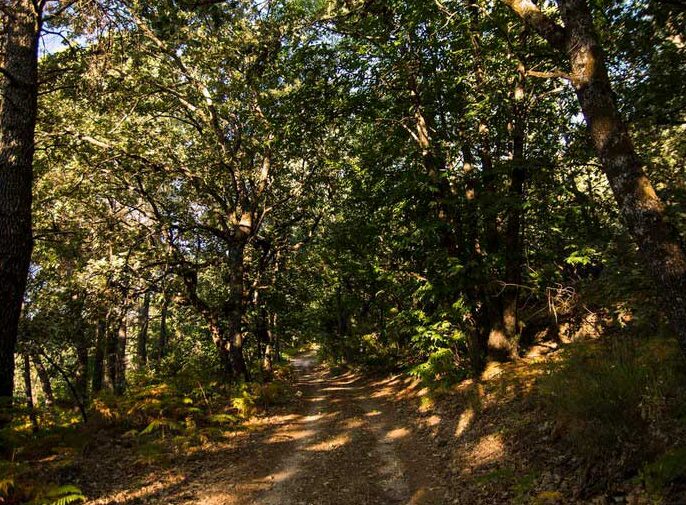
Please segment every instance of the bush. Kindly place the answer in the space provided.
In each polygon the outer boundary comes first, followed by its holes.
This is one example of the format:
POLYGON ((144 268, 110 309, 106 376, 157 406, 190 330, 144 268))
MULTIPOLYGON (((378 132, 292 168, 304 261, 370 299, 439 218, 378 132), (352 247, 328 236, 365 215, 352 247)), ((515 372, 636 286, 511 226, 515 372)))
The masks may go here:
POLYGON ((591 459, 614 457, 635 465, 659 450, 666 431, 675 431, 679 411, 684 405, 684 394, 681 387, 686 376, 680 355, 675 345, 659 339, 645 340, 618 336, 605 343, 580 343, 569 348, 562 357, 550 366, 540 383, 540 393, 543 404, 555 417, 558 431, 584 458, 591 459))

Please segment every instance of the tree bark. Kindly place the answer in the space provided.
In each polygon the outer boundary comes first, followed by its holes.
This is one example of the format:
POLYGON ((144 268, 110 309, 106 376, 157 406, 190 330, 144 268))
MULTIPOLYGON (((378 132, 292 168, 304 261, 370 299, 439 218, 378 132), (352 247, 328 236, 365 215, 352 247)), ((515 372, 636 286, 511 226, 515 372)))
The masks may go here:
POLYGON ((164 293, 160 316, 160 329, 158 342, 157 357, 158 364, 166 356, 168 343, 168 326, 167 321, 168 315, 169 299, 166 293, 164 293))
POLYGON ((211 335, 219 356, 220 364, 222 373, 225 379, 229 380, 233 378, 234 371, 229 350, 229 344, 221 327, 218 321, 212 319, 209 324, 211 335))
POLYGON ((511 359, 516 358, 518 354, 519 315, 518 310, 519 292, 522 279, 521 273, 523 260, 523 243, 521 235, 524 193, 524 186, 526 178, 525 140, 526 122, 526 112, 524 103, 526 70, 523 61, 518 66, 518 75, 514 90, 512 122, 512 160, 508 195, 507 218, 504 241, 505 271, 505 284, 502 295, 502 326, 511 359))
POLYGON ((76 351, 77 357, 77 367, 75 381, 75 387, 77 392, 84 404, 87 404, 88 395, 89 347, 86 341, 81 341, 77 343, 76 351))
POLYGON ((273 374, 274 354, 274 350, 273 335, 270 326, 270 322, 271 318, 266 309, 263 308, 259 310, 256 332, 258 341, 264 350, 261 357, 261 366, 265 380, 270 380, 273 374))
POLYGON ((118 395, 122 395, 126 388, 126 375, 127 361, 126 357, 127 337, 128 337, 127 330, 128 332, 125 313, 121 319, 120 323, 118 327, 116 336, 117 344, 115 357, 116 375, 114 385, 114 392, 118 395))
POLYGON ((150 298, 150 293, 149 291, 145 293, 139 312, 139 330, 137 338, 137 364, 139 369, 144 368, 147 364, 147 356, 148 334, 149 320, 150 298))
POLYGON ((31 358, 36 368, 42 391, 45 397, 45 406, 50 409, 54 403, 54 396, 51 383, 50 376, 39 354, 36 353, 31 356, 31 358))
POLYGON ((33 431, 36 432, 39 430, 39 426, 35 408, 35 403, 31 379, 31 367, 30 369, 31 362, 28 352, 23 352, 23 362, 24 366, 23 373, 27 406, 33 431))
POLYGON ((230 291, 230 298, 227 305, 227 317, 229 328, 229 350, 233 367, 233 370, 237 377, 243 377, 244 380, 250 381, 250 374, 244 357, 243 350, 244 337, 243 328, 243 317, 245 308, 244 253, 244 246, 241 245, 234 248, 230 253, 230 270, 228 279, 230 291))
POLYGON ((592 15, 586 0, 558 0, 564 28, 558 25, 529 0, 504 0, 512 9, 554 48, 568 57, 571 73, 570 77, 587 124, 591 141, 609 182, 622 217, 631 235, 638 245, 641 258, 659 289, 669 322, 678 339, 681 350, 686 357, 686 251, 675 227, 667 220, 664 204, 657 195, 634 148, 627 126, 619 112, 608 75, 604 54, 594 27, 592 15))
POLYGON ((104 374, 104 362, 107 338, 107 317, 100 317, 97 323, 96 329, 95 348, 93 372, 91 388, 94 395, 98 393, 102 390, 104 374))
MULTIPOLYGON (((14 357, 19 319, 33 243, 31 220, 32 195, 31 191, 38 89, 37 64, 38 41, 41 25, 41 13, 37 3, 30 0, 18 0, 5 6, 3 39, 4 55, 0 63, 2 72, 0 111, 0 407, 11 404, 14 386, 14 357)), ((0 427, 12 417, 5 415, 0 415, 0 427)))

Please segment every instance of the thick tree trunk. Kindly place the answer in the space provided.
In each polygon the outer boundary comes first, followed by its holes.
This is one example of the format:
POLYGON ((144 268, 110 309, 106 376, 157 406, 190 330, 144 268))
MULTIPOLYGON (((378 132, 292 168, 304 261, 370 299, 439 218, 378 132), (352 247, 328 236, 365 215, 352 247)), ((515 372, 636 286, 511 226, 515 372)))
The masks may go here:
POLYGON ((104 362, 107 338, 107 317, 102 317, 98 320, 96 328, 95 349, 93 371, 91 390, 94 395, 98 393, 102 390, 104 374, 104 362))
POLYGON ((139 321, 139 330, 137 338, 137 365, 140 370, 147 365, 147 356, 148 334, 149 320, 150 298, 150 292, 146 292, 143 299, 139 312, 138 323, 139 321))
POLYGON ((640 253, 663 297, 663 302, 671 324, 679 340, 682 351, 686 356, 686 253, 676 230, 666 217, 664 205, 655 192, 636 153, 626 125, 619 113, 608 76, 603 53, 594 29, 591 13, 585 0, 560 0, 560 8, 567 35, 566 50, 570 60, 574 87, 591 135, 591 139, 608 179, 621 213, 631 234, 638 245, 640 253))
MULTIPOLYGON (((5 55, 0 62, 2 74, 0 109, 0 409, 11 404, 14 386, 14 356, 16 345, 18 324, 33 243, 32 238, 31 217, 32 195, 31 191, 35 128, 37 109, 37 52, 41 15, 36 2, 29 0, 18 0, 5 5, 2 40, 5 55)), ((0 426, 11 418, 0 411, 0 426)))
POLYGON ((237 377, 243 377, 244 380, 249 381, 251 376, 244 357, 243 348, 244 339, 243 326, 243 317, 245 308, 244 259, 244 246, 241 245, 234 248, 230 254, 230 271, 228 280, 230 291, 230 298, 227 305, 226 317, 229 325, 229 350, 234 372, 237 377))
POLYGON ((246 381, 250 381, 250 372, 246 363, 243 350, 244 336, 241 331, 234 331, 231 341, 231 344, 229 350, 231 355, 231 359, 234 370, 237 377, 241 377, 246 381))
POLYGON ((471 368, 474 376, 478 376, 484 368, 487 351, 487 340, 488 332, 482 328, 482 319, 481 314, 484 296, 481 283, 476 281, 481 278, 482 262, 482 254, 479 241, 477 193, 475 170, 475 161, 471 145, 466 142, 462 145, 463 163, 463 168, 465 180, 465 226, 466 232, 465 236, 467 245, 463 261, 467 266, 466 273, 470 280, 466 290, 466 294, 476 326, 469 333, 469 351, 471 368))
POLYGON ((209 324, 211 335, 219 356, 220 364, 223 376, 227 380, 232 380, 234 372, 229 351, 229 343, 226 338, 225 333, 217 321, 213 319, 209 324))
POLYGON ((32 385, 31 376, 31 363, 29 354, 26 351, 23 355, 23 376, 25 388, 27 407, 33 431, 36 432, 39 430, 39 426, 35 408, 35 402, 32 385))
POLYGON ((553 47, 568 57, 571 69, 571 79, 589 130, 590 137, 619 207, 621 215, 638 246, 641 257, 661 293, 669 321, 678 339, 682 351, 686 356, 686 252, 676 229, 667 219, 663 202, 659 198, 645 173, 641 162, 636 153, 626 125, 619 112, 611 86, 603 53, 593 23, 592 15, 586 0, 559 0, 560 14, 565 26, 560 27, 529 0, 504 0, 507 4, 553 47))
POLYGON ((524 185, 526 177, 525 154, 524 146, 526 125, 526 114, 524 101, 525 93, 525 65, 520 62, 514 91, 512 129, 512 162, 508 195, 507 220, 504 241, 505 271, 505 284, 502 295, 502 326, 507 346, 507 350, 512 358, 516 358, 518 353, 519 316, 518 311, 519 290, 521 283, 521 274, 523 259, 523 243, 521 235, 524 192, 524 185))
POLYGON ((451 258, 457 256, 462 233, 462 224, 458 218, 455 205, 455 195, 446 176, 445 171, 447 163, 445 155, 431 136, 432 127, 428 118, 425 113, 420 89, 415 76, 411 72, 408 79, 408 85, 414 113, 415 127, 414 138, 420 150, 424 169, 432 185, 433 198, 436 204, 437 218, 444 226, 440 237, 442 246, 451 258))
POLYGON ((35 352, 31 357, 37 372, 43 394, 45 397, 45 406, 50 409, 54 403, 54 396, 50 379, 50 376, 39 354, 35 352))

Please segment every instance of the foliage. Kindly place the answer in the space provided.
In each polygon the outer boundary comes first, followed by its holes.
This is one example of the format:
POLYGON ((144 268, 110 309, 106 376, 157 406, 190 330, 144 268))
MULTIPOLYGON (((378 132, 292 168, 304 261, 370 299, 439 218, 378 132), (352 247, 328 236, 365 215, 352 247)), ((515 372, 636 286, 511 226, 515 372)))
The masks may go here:
POLYGON ((674 430, 672 424, 678 421, 684 400, 681 385, 685 372, 674 347, 661 339, 635 339, 623 334, 615 337, 606 345, 593 344, 577 345, 565 352, 564 358, 551 365, 540 383, 541 396, 547 410, 552 412, 558 426, 556 431, 578 450, 580 455, 592 461, 602 457, 621 457, 636 464, 662 445, 661 433, 674 430))

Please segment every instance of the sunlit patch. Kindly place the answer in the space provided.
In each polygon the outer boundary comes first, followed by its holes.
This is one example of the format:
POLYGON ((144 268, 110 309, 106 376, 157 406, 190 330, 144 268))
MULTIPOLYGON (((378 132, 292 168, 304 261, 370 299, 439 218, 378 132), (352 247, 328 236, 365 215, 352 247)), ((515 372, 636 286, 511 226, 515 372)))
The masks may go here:
POLYGON ((309 415, 304 418, 304 422, 308 423, 315 422, 319 421, 323 416, 323 414, 312 414, 314 415, 309 415))
POLYGON ((372 417, 381 415, 381 411, 377 410, 373 410, 371 411, 366 413, 365 416, 368 417, 372 417))
POLYGON ((392 391, 386 388, 375 391, 371 396, 374 398, 383 398, 392 395, 392 391))
POLYGON ((440 424, 441 420, 442 419, 438 416, 436 415, 432 415, 426 419, 425 424, 430 427, 434 427, 440 424))
POLYGON ((305 450, 312 451, 331 451, 345 445, 351 441, 349 434, 340 434, 335 436, 318 443, 308 446, 305 450))
POLYGON ((177 485, 185 481, 185 477, 178 474, 164 476, 161 478, 157 477, 152 484, 139 487, 134 490, 126 490, 107 496, 102 497, 90 503, 99 505, 113 503, 129 503, 130 501, 145 500, 158 494, 173 486, 177 485))
POLYGON ((475 466, 482 466, 496 461, 500 459, 504 456, 505 450, 500 434, 493 434, 482 437, 476 446, 472 449, 471 454, 472 458, 475 463, 475 466))
POLYGON ((300 440, 305 439, 314 435, 316 431, 312 430, 284 430, 284 432, 276 433, 270 437, 267 441, 269 443, 282 443, 285 441, 296 440, 300 440))
POLYGON ((407 437, 411 432, 406 428, 397 428, 390 431, 385 435, 384 440, 396 440, 407 437))
POLYGON ((341 377, 331 383, 338 386, 341 386, 348 385, 356 383, 359 379, 358 377, 353 377, 349 378, 345 376, 341 377), (339 380, 342 379, 344 380, 339 380))
POLYGON ((322 402, 326 400, 328 398, 325 396, 316 396, 318 397, 314 397, 307 399, 307 401, 312 402, 322 402))
POLYGON ((455 437, 460 437, 468 429, 472 422, 475 416, 474 408, 469 408, 461 413, 455 432, 455 437))
POLYGON ((361 420, 357 419, 348 419, 344 421, 344 428, 352 430, 357 429, 363 426, 364 424, 361 420))
POLYGON ((285 469, 275 473, 269 476, 268 479, 271 482, 275 483, 279 483, 291 478, 296 472, 292 469, 285 469))

